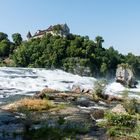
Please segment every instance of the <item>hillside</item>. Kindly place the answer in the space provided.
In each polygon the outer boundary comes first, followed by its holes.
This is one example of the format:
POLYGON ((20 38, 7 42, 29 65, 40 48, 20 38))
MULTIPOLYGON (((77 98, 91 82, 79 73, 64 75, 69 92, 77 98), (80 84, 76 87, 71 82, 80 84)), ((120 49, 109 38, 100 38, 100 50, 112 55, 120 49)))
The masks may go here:
POLYGON ((121 63, 128 63, 133 67, 135 71, 137 76, 139 76, 140 64, 140 57, 136 56, 131 53, 124 55, 120 53, 112 47, 107 48, 109 49, 104 48, 102 44, 104 41, 103 37, 99 36, 96 37, 95 40, 91 40, 88 36, 84 36, 69 34, 65 37, 57 35, 53 35, 49 33, 40 38, 32 38, 27 41, 22 41, 22 36, 18 33, 12 34, 13 42, 9 41, 7 34, 0 32, 0 50, 1 66, 5 66, 28 67, 42 68, 53 69, 57 68, 76 74, 87 76, 92 76, 96 77, 101 76, 106 76, 110 77, 110 76, 114 75, 117 65, 121 63))

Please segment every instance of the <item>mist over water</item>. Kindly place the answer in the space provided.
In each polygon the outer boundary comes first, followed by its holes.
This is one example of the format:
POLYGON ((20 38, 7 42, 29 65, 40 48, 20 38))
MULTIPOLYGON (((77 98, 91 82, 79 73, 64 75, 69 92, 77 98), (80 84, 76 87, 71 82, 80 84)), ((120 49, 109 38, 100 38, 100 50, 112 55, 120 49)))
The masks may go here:
MULTIPOLYGON (((19 68, 5 67, 1 67, 0 70, 0 104, 1 104, 6 101, 19 96, 32 95, 36 93, 38 91, 40 91, 46 87, 47 87, 62 91, 70 91, 73 85, 78 85, 83 88, 86 89, 93 89, 96 79, 92 77, 83 77, 65 72, 61 70, 49 70, 37 68, 19 68)), ((140 85, 139 83, 138 88, 130 89, 128 89, 124 87, 120 84, 115 82, 111 82, 113 83, 108 84, 106 90, 106 94, 117 95, 117 96, 121 95, 123 91, 128 90, 129 92, 129 96, 131 97, 140 98, 140 85)))

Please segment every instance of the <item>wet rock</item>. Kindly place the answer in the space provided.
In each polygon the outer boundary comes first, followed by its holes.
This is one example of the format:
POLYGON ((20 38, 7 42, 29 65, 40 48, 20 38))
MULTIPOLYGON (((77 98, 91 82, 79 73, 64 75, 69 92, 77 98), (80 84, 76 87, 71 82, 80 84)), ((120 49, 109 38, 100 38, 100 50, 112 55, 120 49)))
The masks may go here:
POLYGON ((94 92, 90 89, 81 88, 79 85, 73 85, 71 91, 75 93, 91 93, 94 92))
POLYGON ((12 122, 16 122, 15 116, 11 113, 1 110, 0 111, 0 122, 1 126, 3 124, 8 124, 12 122))
POLYGON ((7 111, 1 110, 0 111, 0 139, 3 140, 17 140, 15 139, 19 140, 23 138, 20 138, 23 136, 19 136, 13 137, 14 132, 15 133, 23 133, 23 126, 21 122, 20 124, 20 121, 16 115, 7 111))
POLYGON ((89 89, 84 89, 83 88, 82 93, 88 93, 92 94, 93 92, 93 90, 89 89))
POLYGON ((110 111, 117 114, 127 114, 126 109, 122 106, 124 105, 119 104, 117 105, 115 106, 117 107, 115 107, 110 111))
POLYGON ((129 65, 125 64, 120 64, 122 65, 118 65, 118 67, 116 71, 116 82, 118 82, 124 85, 125 86, 127 86, 131 88, 135 88, 138 83, 135 78, 134 73, 132 69, 129 65))
POLYGON ((96 121, 98 119, 102 119, 104 116, 105 111, 103 110, 96 109, 90 113, 91 117, 93 117, 96 121))
MULTIPOLYGON (((78 105, 86 107, 91 106, 91 102, 92 103, 90 99, 86 97, 82 96, 83 97, 78 97, 77 99, 77 103, 76 101, 77 105, 78 105)), ((94 105, 93 103, 92 105, 94 105)))
POLYGON ((73 85, 72 88, 72 92, 77 93, 81 93, 82 91, 79 85, 73 85))
POLYGON ((109 102, 114 101, 123 101, 122 97, 120 97, 112 95, 108 95, 108 98, 107 99, 109 102))
POLYGON ((46 87, 46 88, 41 91, 36 93, 34 96, 34 98, 38 98, 42 99, 45 98, 47 93, 59 93, 59 91, 57 90, 46 87))

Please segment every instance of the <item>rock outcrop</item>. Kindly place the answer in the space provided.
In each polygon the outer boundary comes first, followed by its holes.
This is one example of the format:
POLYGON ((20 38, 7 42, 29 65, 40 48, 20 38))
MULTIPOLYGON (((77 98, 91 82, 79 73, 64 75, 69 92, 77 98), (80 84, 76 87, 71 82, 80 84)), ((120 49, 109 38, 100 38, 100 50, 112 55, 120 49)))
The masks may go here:
POLYGON ((117 106, 116 104, 116 108, 115 106, 112 110, 111 109, 112 113, 121 114, 126 114, 127 113, 124 107, 120 104, 118 104, 117 106))
POLYGON ((92 89, 90 89, 82 88, 80 85, 76 85, 76 84, 72 86, 71 91, 71 92, 76 93, 80 93, 78 94, 83 93, 92 93, 93 92, 92 89))
POLYGON ((47 88, 45 88, 41 91, 36 93, 34 96, 34 98, 38 98, 42 99, 45 98, 47 93, 59 93, 59 91, 57 90, 46 87, 47 88))
POLYGON ((116 71, 116 82, 118 82, 124 85, 125 86, 132 88, 135 88, 137 84, 137 82, 135 78, 134 73, 131 67, 127 64, 120 64, 122 65, 118 65, 118 67, 116 71))

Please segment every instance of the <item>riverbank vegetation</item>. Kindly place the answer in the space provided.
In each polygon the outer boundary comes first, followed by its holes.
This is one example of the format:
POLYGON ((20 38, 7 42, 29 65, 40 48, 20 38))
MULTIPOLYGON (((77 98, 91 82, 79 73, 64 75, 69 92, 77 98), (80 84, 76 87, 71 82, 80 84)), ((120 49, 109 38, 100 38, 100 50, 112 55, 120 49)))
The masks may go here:
POLYGON ((7 34, 0 32, 0 58, 1 66, 6 66, 29 67, 38 67, 50 69, 59 68, 64 70, 70 72, 82 75, 89 75, 97 77, 100 76, 111 76, 114 74, 118 64, 127 63, 133 67, 137 75, 139 75, 140 67, 140 57, 136 56, 131 53, 124 55, 120 53, 112 47, 104 48, 102 44, 104 41, 103 37, 99 36, 96 37, 95 40, 91 40, 88 36, 82 36, 78 35, 70 34, 65 37, 55 36, 48 34, 41 38, 31 39, 27 41, 23 41, 22 36, 18 33, 12 34, 13 42, 10 41, 7 34))
POLYGON ((26 139, 62 139, 62 137, 65 139, 74 139, 89 138, 93 139, 94 138, 105 137, 110 140, 139 140, 140 134, 140 123, 139 125, 140 119, 140 104, 138 100, 128 98, 128 94, 127 90, 122 97, 123 98, 121 101, 119 97, 109 96, 105 96, 104 89, 105 91, 105 81, 98 81, 95 85, 93 93, 76 93, 72 92, 66 93, 61 93, 52 89, 47 90, 47 88, 37 94, 43 93, 44 97, 40 99, 35 99, 43 96, 35 96, 31 98, 25 98, 8 105, 4 106, 3 109, 8 110, 15 113, 23 114, 20 119, 24 127, 24 131, 20 134, 15 132, 14 135, 22 135, 26 139))

